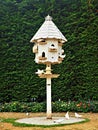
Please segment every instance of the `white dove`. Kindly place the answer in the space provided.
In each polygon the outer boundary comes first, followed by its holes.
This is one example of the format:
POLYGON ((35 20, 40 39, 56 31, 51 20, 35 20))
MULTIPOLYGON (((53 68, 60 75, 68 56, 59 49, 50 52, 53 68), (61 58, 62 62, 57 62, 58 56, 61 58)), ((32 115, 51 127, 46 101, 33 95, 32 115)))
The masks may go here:
POLYGON ((29 113, 27 111, 26 116, 29 116, 29 113))
POLYGON ((38 69, 38 71, 34 73, 36 74, 40 74, 44 73, 44 70, 42 70, 38 69))
POLYGON ((61 58, 65 58, 66 55, 60 55, 61 58))
POLYGON ((81 118, 82 116, 83 115, 79 115, 79 114, 75 112, 75 117, 77 118, 81 118))
POLYGON ((64 51, 64 50, 62 49, 61 51, 63 55, 64 51))
POLYGON ((68 119, 69 119, 69 113, 68 111, 65 115, 65 118, 68 119))
POLYGON ((57 120, 52 121, 55 123, 62 123, 60 122, 64 121, 64 119, 59 119, 57 120))
POLYGON ((56 49, 55 46, 51 46, 48 48, 52 49, 56 49))

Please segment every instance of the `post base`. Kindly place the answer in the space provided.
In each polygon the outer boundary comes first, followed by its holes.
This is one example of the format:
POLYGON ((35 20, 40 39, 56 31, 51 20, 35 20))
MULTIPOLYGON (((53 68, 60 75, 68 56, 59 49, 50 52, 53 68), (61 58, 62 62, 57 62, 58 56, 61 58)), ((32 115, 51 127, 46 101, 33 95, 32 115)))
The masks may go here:
POLYGON ((47 119, 52 119, 52 115, 51 114, 47 114, 47 119))

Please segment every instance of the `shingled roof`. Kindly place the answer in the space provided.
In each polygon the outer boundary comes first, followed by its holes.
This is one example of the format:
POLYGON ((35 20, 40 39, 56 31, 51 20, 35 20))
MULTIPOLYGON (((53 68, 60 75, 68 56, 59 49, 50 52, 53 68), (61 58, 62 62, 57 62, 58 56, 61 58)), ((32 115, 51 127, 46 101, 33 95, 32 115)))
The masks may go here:
POLYGON ((51 38, 49 39, 53 38, 62 40, 64 42, 68 41, 67 40, 57 27, 52 20, 52 17, 48 15, 45 19, 44 23, 42 25, 33 37, 30 41, 31 42, 35 42, 37 40, 43 38, 41 39, 51 38))

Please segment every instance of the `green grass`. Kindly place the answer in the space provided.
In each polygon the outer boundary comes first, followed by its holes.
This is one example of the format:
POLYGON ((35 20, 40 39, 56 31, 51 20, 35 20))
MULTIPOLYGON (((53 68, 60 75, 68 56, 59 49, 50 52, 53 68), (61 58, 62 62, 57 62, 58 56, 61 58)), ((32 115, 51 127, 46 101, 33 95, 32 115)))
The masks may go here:
POLYGON ((43 127, 41 128, 54 127, 63 126, 67 125, 78 124, 84 123, 90 121, 90 120, 86 118, 85 120, 80 122, 68 124, 62 124, 48 125, 37 125, 35 124, 36 125, 32 124, 19 123, 15 121, 18 119, 14 118, 10 118, 4 119, 3 118, 1 119, 3 123, 4 122, 5 122, 13 124, 13 126, 22 127, 43 127))

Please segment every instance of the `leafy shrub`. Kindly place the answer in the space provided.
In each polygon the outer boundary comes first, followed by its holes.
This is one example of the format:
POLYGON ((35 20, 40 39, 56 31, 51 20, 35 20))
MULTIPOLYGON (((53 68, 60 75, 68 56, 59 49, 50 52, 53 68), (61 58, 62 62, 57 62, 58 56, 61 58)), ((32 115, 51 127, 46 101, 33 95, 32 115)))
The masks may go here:
POLYGON ((45 104, 43 103, 35 103, 33 107, 32 108, 32 112, 44 112, 45 110, 45 104))
POLYGON ((64 112, 69 111, 84 112, 91 112, 89 111, 94 112, 98 112, 98 102, 88 102, 84 101, 78 102, 73 102, 75 101, 71 102, 57 101, 58 102, 53 102, 52 104, 53 112, 64 112))
POLYGON ((61 101, 57 101, 52 103, 53 111, 54 112, 64 112, 68 110, 68 104, 65 102, 61 101))
POLYGON ((90 107, 90 111, 94 112, 98 112, 98 102, 97 101, 95 102, 91 102, 90 107))
MULTIPOLYGON (((84 112, 98 112, 98 102, 93 101, 91 102, 82 101, 78 102, 80 101, 75 102, 75 101, 68 102, 60 101, 55 101, 57 102, 52 102, 52 106, 53 112, 64 112, 69 111, 84 112)), ((36 102, 31 102, 27 103, 21 102, 12 102, 10 103, 0 104, 0 112, 45 112, 46 110, 46 103, 44 102, 40 103, 36 102)))
POLYGON ((0 108, 2 108, 0 110, 6 112, 19 112, 20 110, 20 103, 18 102, 10 102, 12 103, 8 103, 2 104, 0 108))
POLYGON ((3 112, 41 112, 45 111, 45 103, 29 102, 31 103, 17 102, 12 102, 10 103, 1 104, 0 107, 0 111, 3 112))

